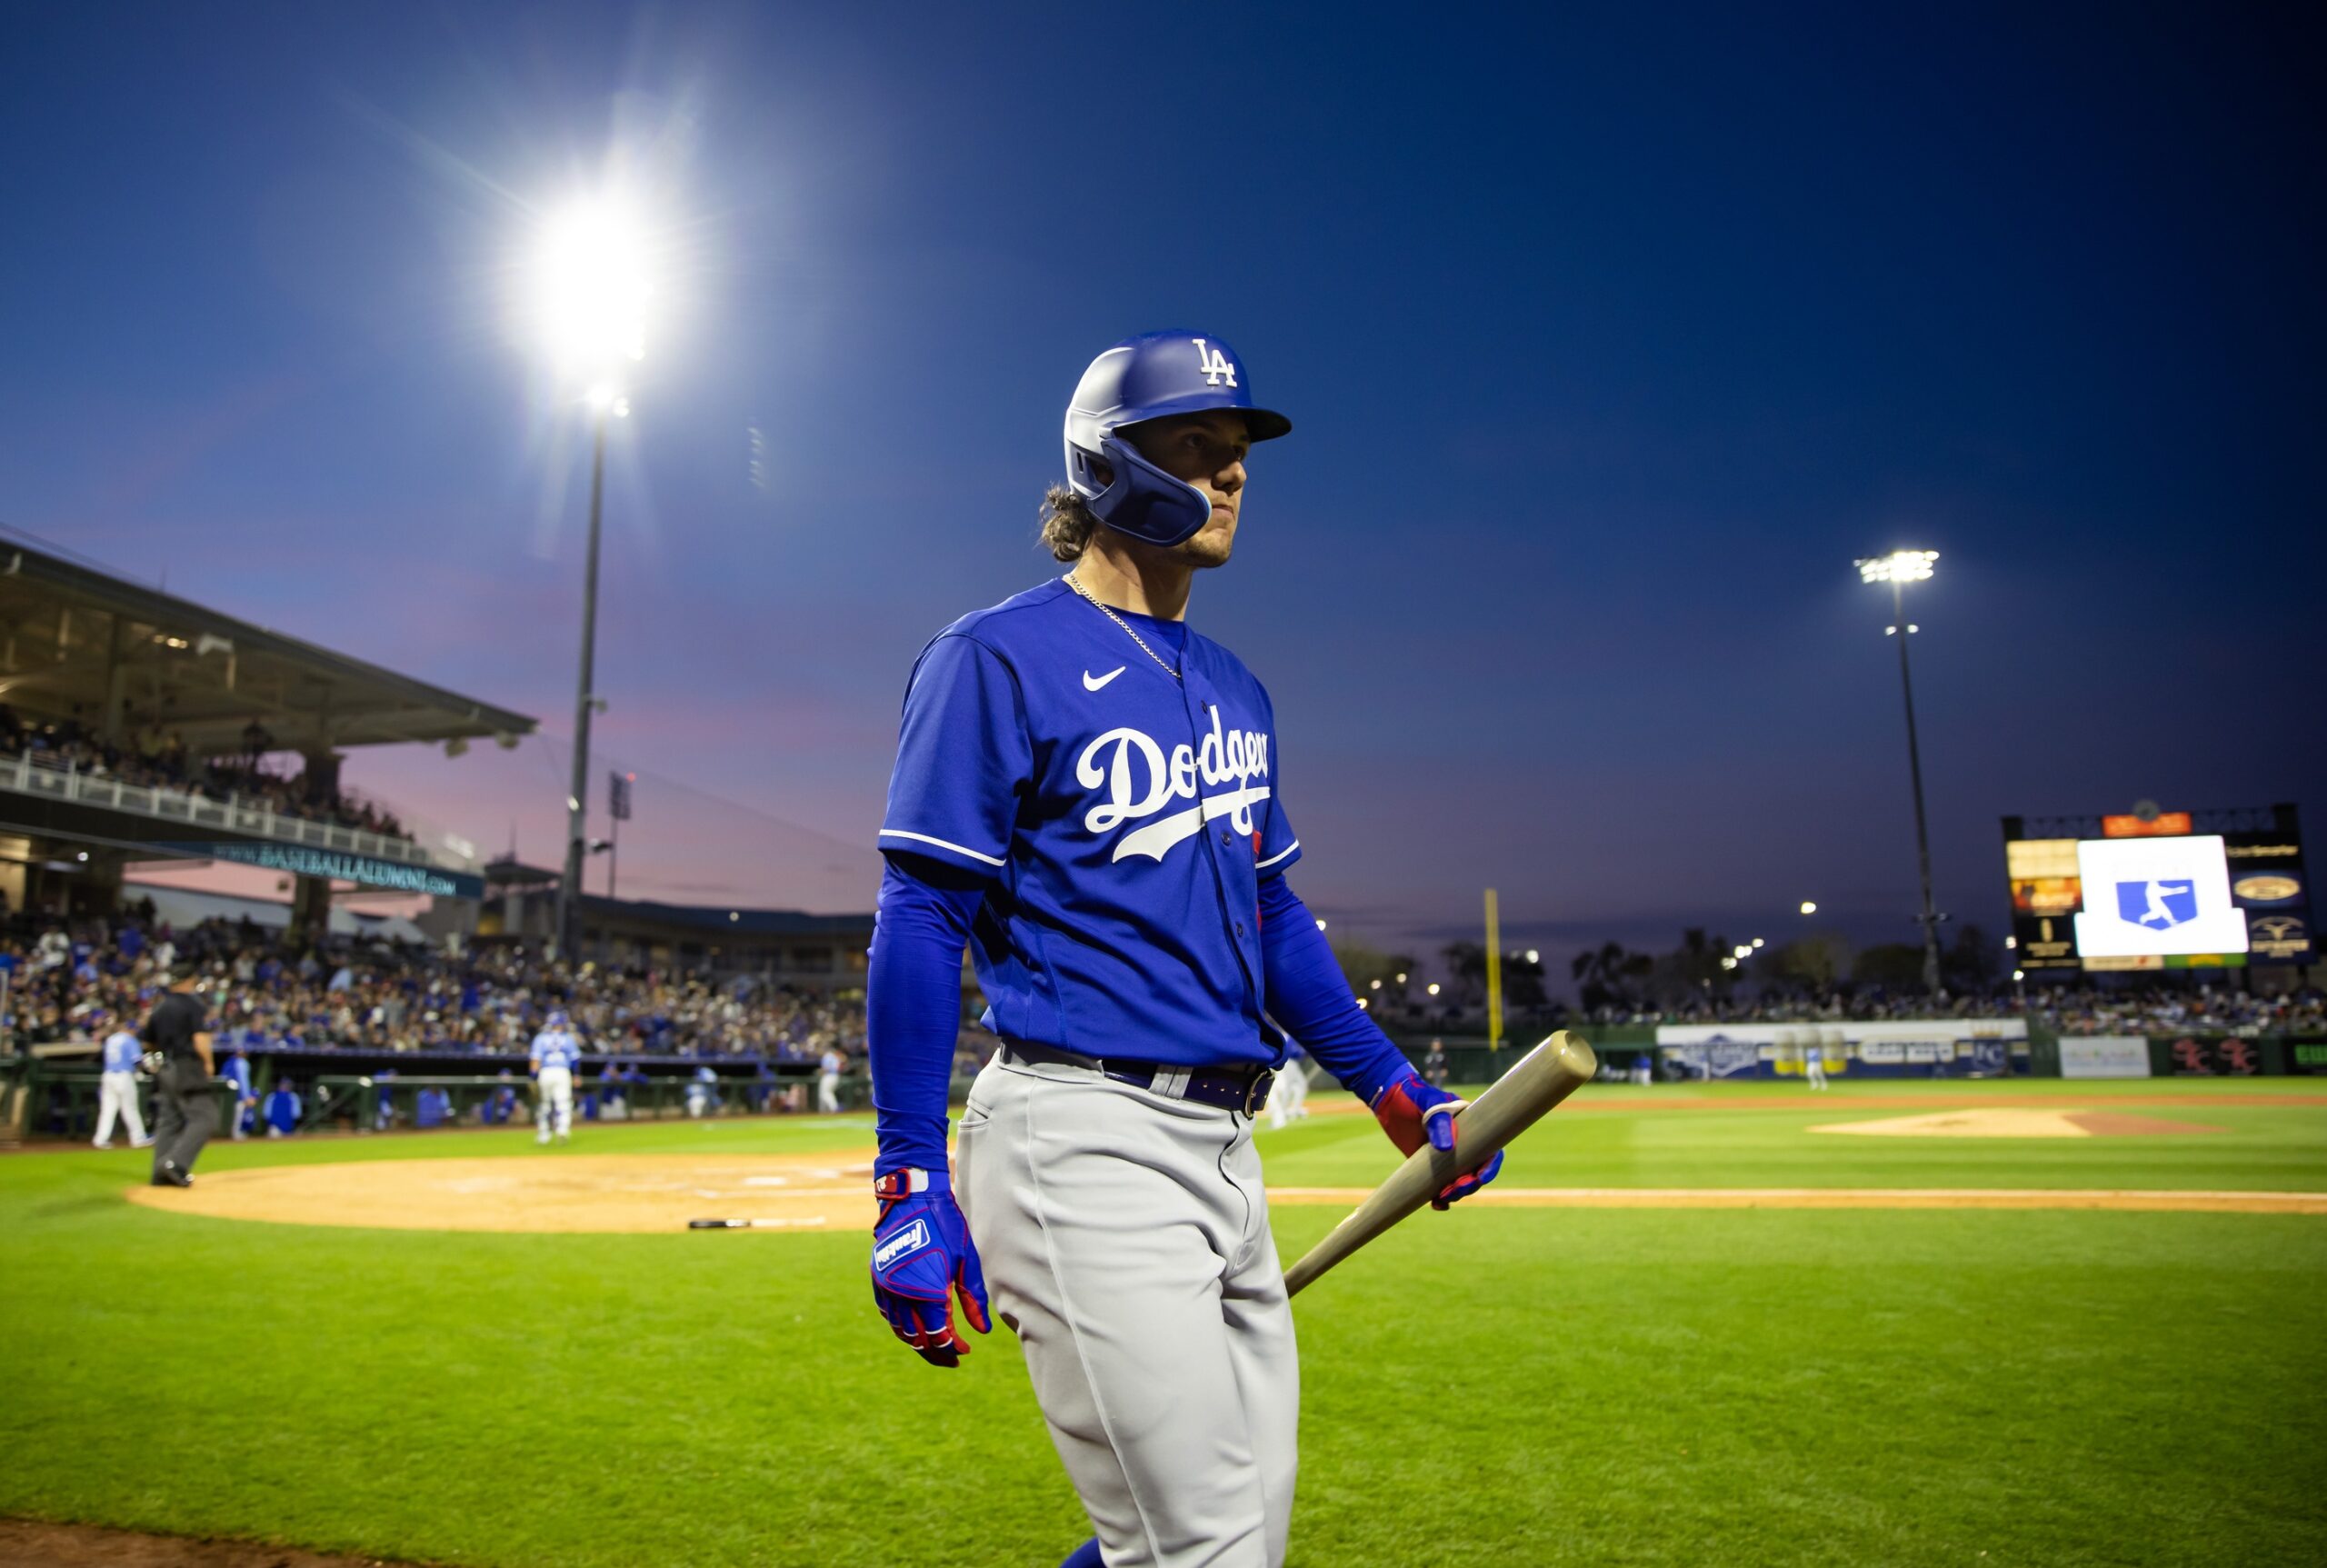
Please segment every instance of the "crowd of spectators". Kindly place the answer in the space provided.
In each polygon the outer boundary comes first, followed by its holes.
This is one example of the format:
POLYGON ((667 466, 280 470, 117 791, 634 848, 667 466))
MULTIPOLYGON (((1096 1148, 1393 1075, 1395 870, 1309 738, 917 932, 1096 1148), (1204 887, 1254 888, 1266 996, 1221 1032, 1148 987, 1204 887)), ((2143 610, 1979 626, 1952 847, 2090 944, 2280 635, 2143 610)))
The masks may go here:
MULTIPOLYGON (((664 969, 553 965, 522 948, 496 946, 464 954, 383 940, 338 937, 299 943, 250 922, 211 921, 177 932, 156 919, 150 901, 109 920, 18 919, 0 940, 0 966, 12 972, 8 1012, 17 1039, 33 1043, 97 1035, 107 1020, 143 1020, 175 958, 194 958, 211 974, 210 1013, 223 1043, 252 1049, 523 1056, 551 1010, 565 1010, 592 1055, 758 1060, 777 1064, 816 1064, 828 1049, 862 1062, 865 1019, 860 993, 841 998, 664 969)), ((1718 996, 1656 1010, 1603 1007, 1581 1013, 1553 1004, 1552 1022, 1604 1025, 1767 1022, 1839 1023, 1940 1017, 2022 1019, 2061 1034, 2327 1034, 2327 994, 2312 985, 2274 996, 2219 985, 2180 988, 2038 986, 1933 1000, 1862 987, 1794 995, 1718 996)), ((974 1072, 980 1042, 966 1036, 962 1069, 974 1072)))
POLYGON ((265 1050, 524 1055, 551 1010, 564 1010, 593 1055, 758 1059, 779 1064, 815 1064, 828 1047, 861 1060, 864 1023, 861 999, 836 1000, 744 979, 726 982, 664 970, 553 966, 517 948, 494 948, 456 956, 431 947, 346 937, 298 943, 249 922, 208 921, 179 932, 156 920, 149 902, 111 920, 17 922, 0 944, 0 965, 12 971, 8 1009, 17 1039, 34 1044, 99 1034, 105 1020, 143 1020, 176 959, 193 959, 208 973, 211 1025, 223 1044, 265 1050))
POLYGON ((2261 995, 2227 986, 2202 985, 2188 989, 2042 986, 1933 999, 1920 993, 1836 989, 1814 995, 1709 998, 1680 1006, 1649 1010, 1602 1007, 1577 1017, 1596 1024, 1833 1023, 1944 1018, 2025 1019, 2060 1034, 2161 1034, 2192 1032, 2228 1034, 2327 1034, 2327 993, 2308 985, 2279 995, 2261 995))
POLYGON ((0 755, 32 754, 37 762, 75 769, 86 774, 211 800, 271 809, 275 813, 394 837, 410 836, 392 812, 299 773, 276 772, 266 764, 275 739, 255 722, 243 732, 244 751, 228 758, 194 755, 181 734, 155 724, 138 727, 118 742, 105 740, 74 719, 29 723, 0 703, 0 755))

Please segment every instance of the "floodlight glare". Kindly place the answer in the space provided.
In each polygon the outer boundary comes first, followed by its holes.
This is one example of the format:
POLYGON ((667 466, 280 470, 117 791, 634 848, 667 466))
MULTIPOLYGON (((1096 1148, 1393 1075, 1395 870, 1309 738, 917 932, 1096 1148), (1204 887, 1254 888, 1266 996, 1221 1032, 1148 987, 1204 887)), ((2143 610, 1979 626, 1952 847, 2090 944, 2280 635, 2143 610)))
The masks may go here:
POLYGON ((643 228, 619 202, 601 201, 578 205, 547 225, 535 265, 540 325, 547 347, 560 363, 585 373, 604 373, 619 365, 644 359, 649 303, 654 295, 643 228))
POLYGON ((1934 551, 1907 551, 1902 550, 1886 556, 1857 559, 1856 564, 1864 584, 1923 582, 1932 577, 1938 553, 1934 551))

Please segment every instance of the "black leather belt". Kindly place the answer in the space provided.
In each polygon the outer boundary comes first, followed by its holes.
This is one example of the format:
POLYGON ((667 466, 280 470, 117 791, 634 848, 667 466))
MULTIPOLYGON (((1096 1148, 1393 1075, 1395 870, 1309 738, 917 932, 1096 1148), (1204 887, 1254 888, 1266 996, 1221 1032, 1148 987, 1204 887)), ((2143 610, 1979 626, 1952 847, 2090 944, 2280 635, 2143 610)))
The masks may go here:
POLYGON ((1114 1058, 1103 1059, 1049 1047, 1008 1042, 1002 1047, 1006 1059, 1071 1066, 1093 1071, 1165 1097, 1183 1100, 1256 1115, 1266 1104, 1274 1076, 1273 1069, 1261 1064, 1223 1064, 1200 1068, 1114 1058))

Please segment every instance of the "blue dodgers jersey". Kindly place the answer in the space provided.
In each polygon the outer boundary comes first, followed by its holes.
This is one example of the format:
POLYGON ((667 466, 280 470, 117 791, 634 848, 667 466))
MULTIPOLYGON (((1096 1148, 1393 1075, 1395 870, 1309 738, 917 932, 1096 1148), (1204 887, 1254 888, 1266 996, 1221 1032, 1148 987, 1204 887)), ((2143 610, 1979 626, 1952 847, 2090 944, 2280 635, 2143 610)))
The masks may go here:
MULTIPOLYGON (((1257 904, 1260 879, 1283 873, 1301 853, 1282 806, 1272 704, 1263 687, 1231 653, 1192 631, 1185 636, 1178 681, 1102 611, 1056 579, 954 624, 924 648, 910 680, 880 844, 884 852, 916 854, 994 878, 972 928, 972 955, 989 1004, 983 1022, 1004 1038, 1092 1054, 1190 1064, 1275 1060, 1277 1034, 1265 1021, 1257 904)), ((1135 630, 1154 624, 1126 614, 1135 630)))
POLYGON ((130 1072, 135 1069, 143 1054, 143 1048, 135 1034, 125 1030, 110 1034, 103 1044, 102 1054, 103 1070, 108 1072, 130 1072))
POLYGON ((560 1067, 572 1071, 580 1065, 581 1052, 577 1042, 570 1033, 560 1031, 543 1031, 534 1037, 532 1054, 538 1060, 543 1070, 560 1067))

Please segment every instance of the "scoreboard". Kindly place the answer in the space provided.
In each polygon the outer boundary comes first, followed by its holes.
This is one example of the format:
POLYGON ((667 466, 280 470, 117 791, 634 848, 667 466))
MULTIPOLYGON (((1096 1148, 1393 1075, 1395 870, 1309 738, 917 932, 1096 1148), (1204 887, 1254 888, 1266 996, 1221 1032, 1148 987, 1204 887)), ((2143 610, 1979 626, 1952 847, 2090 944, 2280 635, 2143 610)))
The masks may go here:
POLYGON ((2297 811, 2292 804, 2248 811, 2164 812, 2146 803, 2132 813, 2080 817, 2003 818, 2005 862, 2012 899, 2016 967, 2026 972, 2152 970, 2310 964, 2315 953, 2297 811))

